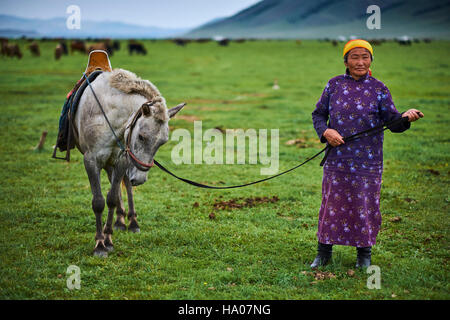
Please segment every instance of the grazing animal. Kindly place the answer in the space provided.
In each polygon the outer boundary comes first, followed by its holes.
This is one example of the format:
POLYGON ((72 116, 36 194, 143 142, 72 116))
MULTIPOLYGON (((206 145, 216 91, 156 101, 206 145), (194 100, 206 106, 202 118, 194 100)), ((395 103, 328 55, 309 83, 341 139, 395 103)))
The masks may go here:
POLYGON ((121 50, 120 49, 120 42, 118 40, 114 40, 112 45, 112 49, 115 51, 121 50))
POLYGON ((176 38, 178 39, 173 39, 173 41, 176 45, 181 46, 185 46, 188 42, 189 44, 189 40, 188 39, 176 38))
POLYGON ((22 57, 22 54, 19 46, 17 45, 19 44, 9 44, 7 43, 4 48, 5 52, 8 57, 15 57, 15 56, 19 59, 23 58, 22 57))
POLYGON ((411 38, 410 38, 407 36, 403 36, 396 39, 396 40, 399 45, 410 46, 412 43, 411 38))
POLYGON ((218 41, 218 45, 223 46, 228 46, 230 40, 226 38, 224 39, 222 39, 218 41))
MULTIPOLYGON (((113 56, 114 51, 114 45, 111 39, 105 39, 105 40, 101 42, 103 43, 106 49, 105 51, 107 52, 109 56, 113 56)), ((101 50, 103 50, 102 48, 101 50)))
POLYGON ((412 41, 408 39, 409 40, 400 40, 398 41, 399 45, 401 45, 410 46, 412 43, 412 41))
POLYGON ((71 50, 71 54, 72 54, 76 51, 78 51, 84 54, 86 53, 86 46, 84 42, 85 41, 76 40, 74 41, 72 41, 70 46, 71 50))
POLYGON ((40 56, 40 49, 38 43, 35 41, 33 41, 28 47, 32 55, 38 57, 40 56))
POLYGON ((146 55, 147 53, 146 49, 145 48, 142 44, 134 42, 135 43, 129 43, 128 46, 129 55, 132 55, 133 52, 135 52, 138 54, 146 55))
POLYGON ((59 43, 58 45, 57 43, 54 54, 55 60, 59 60, 64 52, 64 49, 61 43, 59 43))
POLYGON ((60 41, 59 44, 60 44, 62 48, 62 52, 64 55, 68 55, 68 49, 65 41, 60 41))
MULTIPOLYGON (((128 230, 134 232, 140 231, 134 206, 132 188, 142 184, 147 180, 148 168, 142 166, 118 147, 115 138, 102 113, 90 88, 86 88, 82 96, 74 118, 75 144, 84 157, 84 164, 89 180, 93 197, 92 206, 96 219, 96 229, 94 255, 106 257, 113 248, 112 240, 114 211, 116 211, 117 219, 114 225, 115 229, 125 230, 125 211, 121 195, 120 185, 122 181, 125 185, 128 199, 128 217, 129 223, 128 230), (105 200, 102 194, 100 179, 100 173, 102 169, 106 170, 111 186, 106 198, 108 213, 106 223, 102 229, 102 215, 105 205, 105 200)), ((111 72, 104 72, 97 77, 92 86, 117 136, 133 153, 141 161, 150 164, 160 146, 168 141, 169 128, 168 123, 169 119, 182 109, 183 104, 168 110, 164 99, 158 90, 150 81, 141 79, 131 72, 120 69, 116 69, 111 72)))

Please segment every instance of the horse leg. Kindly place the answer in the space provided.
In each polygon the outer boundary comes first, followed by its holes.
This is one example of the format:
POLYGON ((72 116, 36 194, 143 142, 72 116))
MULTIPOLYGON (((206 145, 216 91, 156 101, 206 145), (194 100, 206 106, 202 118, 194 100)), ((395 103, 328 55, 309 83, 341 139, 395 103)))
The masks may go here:
MULTIPOLYGON (((115 223, 114 224, 113 228, 116 230, 120 230, 124 231, 126 230, 125 217, 125 210, 122 197, 122 192, 120 187, 119 190, 118 194, 119 198, 119 202, 116 209, 116 214, 117 218, 115 223)), ((108 174, 108 178, 111 184, 112 182, 112 168, 108 167, 106 170, 108 174)))
POLYGON ((105 240, 104 242, 107 250, 112 252, 113 248, 112 238, 113 230, 112 225, 114 214, 115 208, 120 206, 120 200, 119 196, 120 192, 120 184, 123 178, 123 174, 119 174, 118 169, 116 168, 112 170, 111 178, 111 188, 107 195, 107 199, 106 201, 108 208, 108 215, 106 223, 104 227, 103 232, 105 235, 105 240))
POLYGON ((105 205, 105 200, 103 196, 101 191, 100 174, 101 169, 96 160, 95 157, 85 154, 84 159, 84 163, 90 184, 93 197, 92 202, 92 208, 94 212, 96 219, 96 233, 95 237, 96 243, 93 253, 96 256, 107 257, 107 250, 104 243, 105 238, 102 229, 102 213, 104 209, 105 205))
POLYGON ((116 213, 117 218, 114 224, 114 229, 119 230, 125 231, 126 230, 125 217, 125 210, 122 197, 122 192, 120 188, 119 189, 119 205, 117 206, 116 213))
POLYGON ((124 181, 126 188, 128 200, 128 208, 129 206, 128 215, 128 220, 130 223, 127 230, 135 233, 139 233, 140 231, 139 224, 138 226, 137 219, 137 215, 134 208, 134 203, 133 199, 132 186, 127 176, 124 176, 124 181))

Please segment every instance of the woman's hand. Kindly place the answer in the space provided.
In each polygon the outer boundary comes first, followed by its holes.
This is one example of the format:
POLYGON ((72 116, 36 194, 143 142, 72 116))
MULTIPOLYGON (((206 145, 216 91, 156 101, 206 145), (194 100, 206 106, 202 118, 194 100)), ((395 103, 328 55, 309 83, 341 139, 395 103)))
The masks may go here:
POLYGON ((420 111, 416 109, 410 109, 408 110, 402 114, 402 117, 408 117, 408 121, 411 122, 418 120, 420 118, 424 117, 424 114, 420 111))
POLYGON ((335 130, 333 129, 326 129, 323 134, 323 137, 325 137, 329 144, 335 147, 345 143, 342 136, 335 130))

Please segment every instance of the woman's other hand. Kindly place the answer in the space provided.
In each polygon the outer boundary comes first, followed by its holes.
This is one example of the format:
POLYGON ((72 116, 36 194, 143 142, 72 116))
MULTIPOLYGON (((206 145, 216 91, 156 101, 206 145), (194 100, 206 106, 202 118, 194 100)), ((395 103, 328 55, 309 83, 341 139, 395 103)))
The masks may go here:
POLYGON ((410 109, 408 110, 401 115, 404 117, 408 117, 408 121, 411 122, 415 121, 425 116, 424 115, 421 111, 420 111, 416 109, 410 109))
POLYGON ((325 137, 329 144, 335 147, 345 143, 342 136, 335 130, 333 129, 326 129, 323 135, 325 137))

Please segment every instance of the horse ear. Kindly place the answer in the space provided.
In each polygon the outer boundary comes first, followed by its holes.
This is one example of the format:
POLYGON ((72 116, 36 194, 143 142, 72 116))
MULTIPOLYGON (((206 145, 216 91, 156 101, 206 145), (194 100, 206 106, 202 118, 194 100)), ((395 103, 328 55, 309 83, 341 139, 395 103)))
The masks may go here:
POLYGON ((183 103, 178 105, 177 106, 172 108, 168 110, 169 116, 171 118, 175 116, 186 104, 187 103, 183 103))
POLYGON ((146 103, 145 102, 142 106, 142 109, 143 115, 147 117, 151 115, 151 111, 149 105, 146 103))

